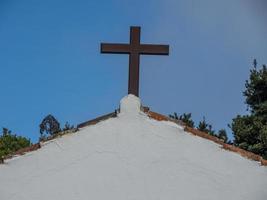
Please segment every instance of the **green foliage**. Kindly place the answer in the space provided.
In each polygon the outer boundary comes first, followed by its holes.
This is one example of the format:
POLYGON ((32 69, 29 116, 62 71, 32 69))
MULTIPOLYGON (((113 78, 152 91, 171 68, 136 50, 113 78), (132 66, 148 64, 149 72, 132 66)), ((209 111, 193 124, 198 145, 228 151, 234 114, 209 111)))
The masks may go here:
MULTIPOLYGON (((212 128, 212 125, 206 122, 205 117, 203 117, 203 120, 199 122, 198 126, 196 128, 201 131, 204 132, 208 133, 210 135, 217 137, 221 139, 226 143, 231 144, 231 143, 232 142, 228 141, 228 137, 225 129, 223 129, 219 130, 217 134, 215 132, 212 128)), ((185 113, 179 116, 175 111, 173 115, 169 115, 170 118, 182 121, 183 122, 187 125, 186 126, 194 128, 194 120, 193 122, 191 113, 185 113)), ((266 143, 267 141, 267 133, 266 135, 266 143)))
POLYGON ((50 114, 44 118, 39 126, 40 128, 40 133, 41 135, 40 140, 44 139, 49 135, 54 135, 60 132, 61 131, 60 126, 60 124, 55 117, 50 114))
POLYGON ((21 136, 17 136, 16 134, 12 134, 12 132, 6 128, 3 128, 3 131, 1 136, 0 137, 0 158, 7 155, 11 154, 19 150, 19 149, 27 147, 31 145, 31 144, 30 140, 26 138, 21 136))
POLYGON ((74 125, 70 125, 67 121, 64 126, 63 131, 66 131, 74 129, 74 125))
POLYGON ((250 109, 250 114, 242 116, 238 115, 237 117, 232 120, 230 127, 232 129, 234 136, 234 144, 242 148, 260 155, 267 159, 267 70, 264 64, 261 69, 257 70, 257 63, 254 59, 254 68, 250 71, 250 75, 249 80, 246 81, 245 88, 246 88, 243 94, 245 96, 247 105, 250 109))
POLYGON ((218 136, 217 134, 218 138, 222 139, 225 143, 228 143, 228 137, 225 129, 222 129, 218 131, 218 136))
POLYGON ((239 115, 233 119, 231 127, 234 135, 234 144, 235 144, 240 147, 247 150, 261 155, 265 157, 267 156, 267 127, 266 120, 254 114, 242 116, 239 115))
POLYGON ((255 112, 261 105, 261 104, 266 102, 267 100, 267 69, 265 64, 264 66, 263 64, 262 69, 257 70, 257 63, 255 59, 254 62, 254 67, 251 71, 250 69, 250 75, 249 80, 246 81, 245 85, 246 89, 243 93, 243 94, 246 98, 246 102, 248 105, 252 110, 250 111, 255 112))
POLYGON ((204 132, 208 132, 208 125, 205 120, 205 117, 203 117, 203 120, 199 122, 197 129, 204 132))
POLYGON ((197 128, 199 130, 207 133, 214 136, 215 134, 214 130, 212 130, 212 125, 208 124, 205 119, 205 117, 203 117, 203 120, 199 122, 199 124, 197 128))
POLYGON ((191 113, 184 113, 181 115, 179 117, 175 111, 174 115, 169 115, 171 118, 182 121, 183 122, 187 125, 185 126, 192 127, 193 129, 194 125, 194 120, 193 122, 191 113))

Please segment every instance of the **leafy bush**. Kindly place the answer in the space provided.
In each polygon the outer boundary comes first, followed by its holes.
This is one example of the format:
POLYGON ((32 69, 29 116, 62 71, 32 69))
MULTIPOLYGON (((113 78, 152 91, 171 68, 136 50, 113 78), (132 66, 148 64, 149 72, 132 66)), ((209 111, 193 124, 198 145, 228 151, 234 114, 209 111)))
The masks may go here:
POLYGON ((213 136, 215 135, 214 129, 213 131, 212 129, 212 125, 208 124, 205 119, 205 117, 203 117, 203 120, 199 122, 199 124, 197 128, 199 130, 207 133, 213 136))
POLYGON ((12 134, 12 132, 6 128, 3 128, 3 131, 1 136, 0 137, 0 158, 13 153, 19 150, 19 149, 27 147, 31 145, 30 139, 20 136, 15 135, 17 134, 12 134))
POLYGON ((74 125, 70 125, 67 121, 64 126, 63 131, 66 131, 74 129, 74 125))
POLYGON ((191 113, 184 113, 181 115, 179 117, 175 111, 173 115, 169 115, 170 117, 170 118, 182 121, 183 122, 187 125, 185 126, 192 127, 193 129, 194 125, 194 120, 193 122, 191 113))

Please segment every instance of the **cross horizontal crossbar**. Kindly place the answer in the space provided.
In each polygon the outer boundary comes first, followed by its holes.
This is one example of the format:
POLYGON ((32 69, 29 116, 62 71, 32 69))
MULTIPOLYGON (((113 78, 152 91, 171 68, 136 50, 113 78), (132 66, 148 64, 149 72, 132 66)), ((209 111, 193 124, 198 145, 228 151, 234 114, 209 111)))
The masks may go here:
POLYGON ((161 45, 145 44, 141 44, 135 48, 128 44, 124 44, 106 43, 102 43, 101 46, 101 53, 105 53, 122 54, 127 54, 136 53, 146 55, 168 55, 169 53, 169 46, 167 45, 161 45))

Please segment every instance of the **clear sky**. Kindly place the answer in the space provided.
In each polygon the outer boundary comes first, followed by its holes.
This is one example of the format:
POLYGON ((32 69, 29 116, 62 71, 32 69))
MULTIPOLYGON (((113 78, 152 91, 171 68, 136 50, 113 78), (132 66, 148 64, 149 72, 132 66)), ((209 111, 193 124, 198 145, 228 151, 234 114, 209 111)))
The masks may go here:
POLYGON ((100 54, 100 42, 129 42, 129 27, 134 24, 142 27, 141 39, 142 43, 161 43, 170 45, 170 56, 141 56, 140 83, 140 95, 143 105, 149 106, 152 110, 163 114, 192 112, 193 118, 197 123, 204 115, 207 121, 213 125, 215 129, 225 128, 237 114, 243 114, 247 111, 242 94, 245 81, 248 77, 253 58, 257 58, 259 64, 267 64, 267 4, 265 0, 158 0, 48 0, 43 1, 29 0, 0 0, 0 89, 1 93, 0 102, 0 127, 8 127, 15 133, 29 137, 35 142, 39 136, 39 125, 41 121, 47 114, 51 113, 63 124, 67 121, 75 125, 98 116, 114 111, 119 105, 119 100, 127 94, 128 74, 128 56, 100 54))

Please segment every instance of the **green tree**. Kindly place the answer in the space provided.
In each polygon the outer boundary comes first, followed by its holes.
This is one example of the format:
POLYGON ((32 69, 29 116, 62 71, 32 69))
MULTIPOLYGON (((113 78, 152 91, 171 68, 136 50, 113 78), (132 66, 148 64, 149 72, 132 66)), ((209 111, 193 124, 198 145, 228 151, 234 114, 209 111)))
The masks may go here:
POLYGON ((6 128, 3 128, 2 134, 0 137, 0 158, 13 153, 19 150, 19 149, 27 147, 31 145, 30 139, 20 136, 15 135, 17 134, 12 134, 12 132, 6 128))
POLYGON ((234 144, 244 149, 261 155, 265 158, 267 158, 267 70, 264 64, 261 69, 257 69, 257 63, 255 59, 252 65, 254 65, 252 70, 250 70, 250 75, 248 79, 245 84, 245 90, 243 94, 246 100, 245 102, 248 106, 249 114, 243 116, 239 115, 233 119, 230 128, 232 129, 234 137, 234 144))
POLYGON ((60 126, 60 124, 55 117, 50 114, 48 115, 44 118, 39 126, 40 128, 40 133, 41 135, 40 140, 44 139, 45 138, 49 135, 54 135, 60 132, 61 131, 60 126))
POLYGON ((173 115, 169 115, 171 118, 182 121, 183 122, 187 125, 186 126, 194 128, 194 120, 193 122, 191 113, 184 113, 181 115, 179 117, 175 111, 173 115))
MULTIPOLYGON (((251 108, 251 112, 254 113, 261 109, 262 103, 266 105, 267 97, 267 70, 266 65, 262 65, 262 69, 257 70, 257 62, 254 58, 253 66, 254 65, 253 69, 250 70, 250 75, 249 80, 246 80, 245 87, 246 88, 243 94, 246 98, 246 104, 251 108)), ((266 108, 265 111, 266 113, 266 108)))

